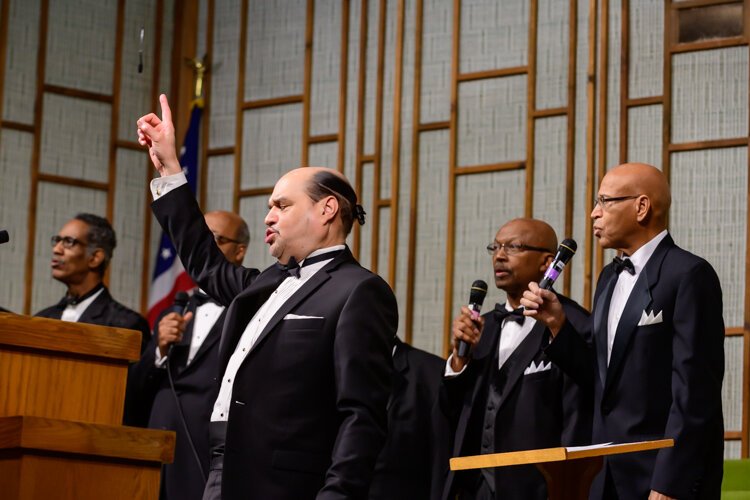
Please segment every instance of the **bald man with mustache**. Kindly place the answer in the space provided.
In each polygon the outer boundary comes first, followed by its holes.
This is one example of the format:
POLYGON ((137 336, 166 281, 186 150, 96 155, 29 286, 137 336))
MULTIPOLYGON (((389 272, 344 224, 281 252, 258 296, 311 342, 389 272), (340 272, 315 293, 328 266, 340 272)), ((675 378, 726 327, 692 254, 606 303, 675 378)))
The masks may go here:
POLYGON ((721 395, 724 370, 724 324, 722 314, 722 293, 718 277, 709 262, 678 247, 665 229, 671 201, 670 187, 663 173, 651 165, 631 163, 612 168, 602 180, 592 216, 594 234, 602 247, 617 249, 619 256, 602 270, 596 289, 592 319, 593 343, 583 344, 554 295, 532 283, 521 300, 528 315, 546 324, 555 338, 546 350, 547 356, 582 383, 591 382, 594 389, 594 413, 593 442, 631 442, 673 437, 674 447, 654 451, 606 457, 604 467, 593 483, 590 498, 607 500, 719 499, 722 477, 723 455, 723 421, 721 395))

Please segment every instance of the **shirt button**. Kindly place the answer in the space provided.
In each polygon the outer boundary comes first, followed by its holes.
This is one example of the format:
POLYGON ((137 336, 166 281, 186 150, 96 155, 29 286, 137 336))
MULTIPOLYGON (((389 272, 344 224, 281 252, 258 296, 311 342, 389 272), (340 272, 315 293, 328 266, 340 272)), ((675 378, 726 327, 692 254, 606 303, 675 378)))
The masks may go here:
POLYGON ((220 416, 223 417, 224 415, 225 414, 221 413, 220 416))
POLYGON ((230 383, 231 383, 231 379, 227 379, 227 382, 230 383))

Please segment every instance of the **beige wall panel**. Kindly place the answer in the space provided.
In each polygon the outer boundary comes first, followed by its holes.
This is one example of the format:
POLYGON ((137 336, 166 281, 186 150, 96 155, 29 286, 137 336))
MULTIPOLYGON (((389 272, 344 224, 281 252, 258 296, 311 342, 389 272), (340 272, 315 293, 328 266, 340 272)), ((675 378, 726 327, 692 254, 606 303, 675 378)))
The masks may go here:
POLYGON ((387 3, 386 20, 386 28, 384 70, 383 99, 382 134, 381 161, 380 198, 386 199, 391 197, 391 170, 393 166, 393 140, 395 97, 395 83, 396 43, 397 30, 398 0, 392 0, 387 3))
POLYGON ((208 18, 207 20, 208 12, 208 0, 198 0, 198 12, 196 40, 196 46, 195 57, 202 58, 205 53, 206 55, 206 38, 208 18))
POLYGON ((569 45, 568 33, 569 29, 569 2, 560 0, 540 0, 538 6, 537 47, 536 108, 541 109, 561 107, 567 106, 567 81, 569 45))
POLYGON ((458 128, 458 166, 462 166, 524 160, 526 155, 526 123, 527 101, 526 93, 527 79, 525 75, 463 83, 459 87, 458 128))
POLYGON ((367 218, 368 222, 364 226, 360 226, 360 251, 358 259, 361 265, 367 269, 371 269, 372 263, 372 238, 374 237, 375 227, 372 221, 372 215, 377 209, 373 195, 374 167, 373 163, 365 163, 362 167, 362 192, 359 196, 360 203, 369 214, 367 218))
POLYGON ((40 172, 93 181, 106 182, 108 177, 111 108, 111 104, 52 94, 45 94, 43 107, 40 172), (87 133, 81 132, 84 127, 87 133))
POLYGON ((737 459, 741 457, 741 441, 725 441, 724 448, 724 459, 737 459))
POLYGON ((661 104, 657 105, 628 108, 628 146, 627 161, 646 163, 661 169, 662 157, 663 136, 662 129, 663 108, 661 104))
POLYGON ((587 149, 587 91, 586 87, 589 44, 588 29, 588 0, 578 0, 577 5, 578 16, 576 58, 575 125, 575 133, 573 217, 573 238, 579 245, 579 255, 571 261, 566 272, 571 274, 571 298, 582 303, 584 284, 584 248, 586 232, 591 231, 589 215, 586 209, 587 149))
POLYGON ((635 98, 663 95, 664 36, 664 5, 660 2, 651 2, 629 1, 629 8, 629 41, 630 45, 629 70, 629 98, 635 98))
POLYGON ((154 69, 155 19, 155 11, 152 0, 128 0, 125 5, 125 13, 122 58, 122 66, 120 78, 120 99, 117 137, 122 140, 131 141, 136 141, 136 121, 140 117, 153 109, 151 96, 152 88, 152 77, 154 69), (143 46, 143 73, 138 73, 140 42, 140 32, 141 26, 145 27, 143 46))
MULTIPOLYGON (((368 24, 367 35, 366 60, 359 63, 365 65, 366 78, 364 99, 365 103, 364 110, 364 139, 363 154, 369 155, 374 154, 375 134, 375 125, 377 82, 378 42, 379 26, 379 2, 388 0, 369 0, 367 7, 367 20, 368 24)), ((359 53, 352 52, 354 58, 359 58, 359 53)), ((358 97, 353 104, 358 102, 358 97)), ((358 26, 355 30, 359 30, 358 26)))
MULTIPOLYGON (((390 245, 390 224, 389 226, 391 207, 382 207, 379 214, 380 218, 380 222, 378 230, 378 236, 379 241, 378 252, 378 271, 377 273, 387 281, 388 277, 388 261, 390 245)), ((399 307, 399 311, 401 311, 401 307, 399 307)))
POLYGON ((310 135, 317 135, 337 133, 339 128, 338 122, 341 56, 341 32, 343 8, 341 0, 319 0, 315 2, 313 42, 310 113, 310 135))
POLYGON ((452 36, 453 4, 444 0, 424 0, 423 7, 422 75, 421 90, 420 96, 421 102, 421 112, 420 123, 450 120, 451 70, 451 62, 452 36))
MULTIPOLYGON (((163 19, 162 25, 157 33, 161 33, 161 44, 159 84, 159 93, 165 93, 169 96, 171 83, 172 59, 171 57, 173 45, 172 41, 173 37, 173 24, 175 4, 175 0, 163 0, 164 4, 163 19)), ((178 138, 179 142, 183 138, 178 138)))
POLYGON ((233 189, 234 179, 234 155, 209 156, 207 166, 208 170, 206 178, 207 182, 205 211, 218 210, 232 210, 234 193, 233 189))
POLYGON ((215 14, 213 33, 214 39, 212 57, 209 121, 209 148, 233 146, 235 142, 235 131, 237 116, 237 99, 239 43, 240 33, 240 16, 241 4, 240 0, 225 0, 214 3, 215 14))
POLYGON ((727 327, 735 327, 744 325, 745 264, 747 221, 748 167, 747 148, 742 147, 680 153, 672 154, 671 183, 673 201, 670 216, 670 231, 678 245, 706 259, 716 270, 722 285, 724 308, 724 320, 727 327))
POLYGON ((58 232, 66 222, 73 218, 77 213, 86 212, 104 216, 106 212, 106 192, 102 191, 41 182, 38 187, 38 198, 33 273, 32 297, 31 314, 35 313, 44 308, 55 304, 61 299, 65 292, 65 287, 51 277, 50 266, 51 253, 50 238, 58 232))
POLYGON ((302 134, 302 104, 290 104, 281 106, 248 110, 243 113, 242 172, 241 188, 272 187, 283 173, 300 166, 302 134))
POLYGON ((486 310, 492 308, 496 302, 504 301, 505 293, 495 288, 492 261, 485 248, 494 238, 498 229, 507 221, 524 215, 525 172, 520 170, 510 171, 460 176, 456 181, 456 216, 454 272, 452 311, 456 312, 467 302, 470 287, 474 280, 483 279, 488 283, 489 288, 485 305, 486 310))
POLYGON ((673 55, 673 112, 672 141, 677 143, 727 138, 744 137, 748 136, 748 47, 733 47, 729 48, 673 55))
POLYGON ((38 52, 40 0, 3 0, 10 2, 9 7, 6 64, 4 78, 3 113, 2 119, 28 124, 33 124, 34 103, 36 91, 36 68, 38 52))
POLYGON ((460 72, 463 73, 526 65, 528 61, 528 34, 530 1, 526 0, 466 0, 461 2, 460 51, 460 72))
POLYGON ((140 310, 141 286, 141 275, 139 271, 146 261, 143 252, 143 222, 147 199, 146 186, 152 169, 145 154, 138 151, 119 149, 116 157, 117 166, 115 185, 114 215, 112 223, 117 236, 117 244, 111 264, 110 281, 110 291, 117 300, 136 311, 140 310))
POLYGON ((449 174, 448 155, 449 131, 420 133, 419 184, 417 210, 417 232, 415 252, 413 322, 411 326, 413 345, 433 353, 442 355, 443 337, 443 315, 445 296, 445 274, 447 227, 446 222, 448 206, 449 174))
MULTIPOLYGON (((607 83, 607 119, 606 170, 619 163, 620 147, 620 106, 621 88, 620 84, 621 74, 621 53, 622 13, 620 0, 609 0, 609 43, 607 83)), ((597 115, 597 127, 601 118, 597 115)))
POLYGON ((566 170, 565 166, 567 131, 567 117, 554 117, 537 120, 535 130, 535 152, 533 202, 533 216, 550 224, 556 232, 559 242, 568 237, 565 233, 565 224, 566 170))
POLYGON ((360 33, 360 22, 361 0, 351 0, 350 5, 348 44, 348 52, 347 85, 346 89, 347 97, 346 117, 345 121, 346 133, 344 148, 344 173, 351 182, 355 184, 355 178, 357 155, 357 140, 358 106, 359 100, 358 91, 359 67, 360 33))
POLYGON ((290 0, 274 2, 263 0, 250 0, 247 22, 247 42, 244 99, 248 101, 303 93, 303 87, 306 13, 306 0, 290 0))
POLYGON ((327 143, 310 144, 309 149, 309 166, 322 166, 336 169, 337 164, 338 146, 338 142, 329 142, 327 143))
POLYGON ((743 353, 744 341, 742 337, 734 336, 725 338, 725 375, 722 390, 722 394, 724 421, 725 431, 740 431, 742 428, 742 405, 741 405, 743 389, 743 353))
POLYGON ((251 239, 245 258, 243 266, 257 268, 262 270, 276 262, 276 259, 271 256, 269 252, 269 247, 264 242, 266 225, 264 223, 264 219, 268 211, 268 195, 244 197, 240 201, 240 207, 239 214, 246 222, 250 231, 251 239))
POLYGON ((117 1, 78 0, 74 3, 58 0, 49 2, 48 32, 45 77, 45 83, 105 94, 112 94, 113 90, 112 80, 113 76, 117 12, 117 1))
POLYGON ((30 169, 33 136, 27 133, 10 130, 3 130, 0 135, 0 194, 2 205, 0 212, 0 229, 8 230, 10 241, 0 246, 0 306, 18 313, 22 312, 24 296, 24 274, 27 255, 28 221, 28 201, 30 193, 30 177, 28 173, 30 169))

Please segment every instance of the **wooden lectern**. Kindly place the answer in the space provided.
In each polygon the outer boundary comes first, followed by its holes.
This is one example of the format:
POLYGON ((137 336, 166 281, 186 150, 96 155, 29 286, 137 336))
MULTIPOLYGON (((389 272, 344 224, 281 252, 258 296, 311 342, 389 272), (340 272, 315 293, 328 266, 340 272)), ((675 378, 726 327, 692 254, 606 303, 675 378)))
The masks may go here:
POLYGON ((603 456, 616 454, 637 452, 674 446, 673 438, 659 440, 622 444, 607 444, 577 447, 562 447, 452 458, 449 466, 453 471, 493 467, 533 464, 541 471, 547 483, 549 500, 587 500, 592 481, 603 465, 603 456))
POLYGON ((142 333, 129 330, 0 313, 0 490, 3 499, 12 500, 109 500, 158 499, 161 465, 173 460, 175 436, 173 432, 121 426, 128 362, 138 360, 142 333))

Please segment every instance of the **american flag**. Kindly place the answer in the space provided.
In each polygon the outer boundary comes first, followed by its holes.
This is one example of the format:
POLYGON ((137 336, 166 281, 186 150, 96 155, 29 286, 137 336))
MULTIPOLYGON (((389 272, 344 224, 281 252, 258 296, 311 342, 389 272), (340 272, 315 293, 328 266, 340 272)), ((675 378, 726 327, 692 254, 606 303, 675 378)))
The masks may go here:
MULTIPOLYGON (((167 234, 162 232, 159 248, 157 252, 152 280, 149 292, 148 311, 147 318, 152 329, 160 313, 174 302, 174 296, 179 291, 187 291, 196 286, 185 271, 167 234)), ((180 163, 187 178, 188 185, 195 196, 197 190, 200 131, 200 123, 203 109, 200 102, 195 102, 192 107, 189 125, 180 155, 180 163)))

